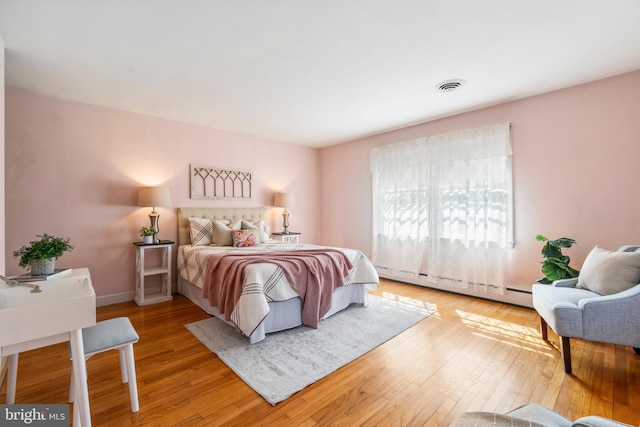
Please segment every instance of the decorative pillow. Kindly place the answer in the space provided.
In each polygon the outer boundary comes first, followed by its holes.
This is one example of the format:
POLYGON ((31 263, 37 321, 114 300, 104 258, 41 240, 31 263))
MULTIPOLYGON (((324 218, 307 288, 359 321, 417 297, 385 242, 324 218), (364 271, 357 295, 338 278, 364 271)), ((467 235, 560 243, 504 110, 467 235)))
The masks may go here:
POLYGON ((258 235, 261 243, 265 243, 269 241, 270 231, 266 224, 264 220, 241 220, 241 229, 254 229, 258 231, 258 235))
POLYGON ((233 230, 239 230, 241 227, 241 221, 230 222, 226 220, 213 220, 212 244, 220 246, 233 246, 233 242, 232 233, 233 230))
POLYGON ((589 289, 602 295, 609 295, 621 292, 637 285, 640 281, 640 252, 611 252, 596 246, 589 254, 585 260, 578 278, 577 288, 589 289))
POLYGON ((238 247, 247 247, 256 245, 259 241, 258 233, 257 229, 245 229, 243 230, 234 230, 232 233, 233 242, 233 246, 238 247))
POLYGON ((212 238, 213 228, 211 219, 193 217, 188 219, 190 224, 190 232, 191 242, 193 246, 206 245, 210 245, 212 242, 212 238))

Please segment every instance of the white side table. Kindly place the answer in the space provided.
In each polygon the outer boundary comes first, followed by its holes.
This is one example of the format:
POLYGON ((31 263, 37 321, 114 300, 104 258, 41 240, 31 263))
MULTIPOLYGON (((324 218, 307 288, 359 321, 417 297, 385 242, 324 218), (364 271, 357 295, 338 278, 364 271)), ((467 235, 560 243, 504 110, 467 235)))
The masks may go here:
POLYGON ((136 254, 136 287, 134 301, 140 306, 173 300, 171 289, 171 254, 172 246, 175 242, 161 239, 159 243, 152 243, 146 244, 142 242, 133 242, 137 249, 136 254), (145 293, 145 277, 154 275, 161 275, 161 288, 159 292, 145 293), (161 258, 161 265, 150 267, 145 265, 145 252, 148 250, 158 250, 162 251, 161 258))
POLYGON ((300 239, 301 233, 299 232, 290 232, 286 233, 280 232, 275 232, 271 234, 272 239, 286 243, 300 244, 300 239))

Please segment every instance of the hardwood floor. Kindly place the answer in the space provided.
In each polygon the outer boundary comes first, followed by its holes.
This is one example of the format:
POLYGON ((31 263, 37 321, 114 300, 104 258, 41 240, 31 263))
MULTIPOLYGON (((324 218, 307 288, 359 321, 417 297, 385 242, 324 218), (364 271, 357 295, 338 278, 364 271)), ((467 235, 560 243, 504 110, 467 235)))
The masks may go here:
MULTIPOLYGON (((302 426, 323 425, 446 426, 465 411, 506 411, 528 402, 540 403, 572 419, 587 415, 600 415, 633 425, 640 425, 640 358, 630 348, 572 340, 573 375, 564 375, 559 351, 540 340, 538 315, 533 310, 384 280, 377 294, 432 308, 437 311, 418 324, 341 369, 273 407, 261 398, 184 328, 185 324, 209 317, 185 298, 177 295, 173 301, 139 308, 132 302, 98 308, 98 320, 128 315, 140 336, 140 342, 134 345, 141 410, 134 415, 130 411, 127 386, 120 383, 117 351, 95 355, 87 362, 92 419, 94 426, 214 426, 285 425, 302 426)), ((20 354, 16 402, 21 403, 66 403, 70 368, 66 343, 20 354)), ((5 385, 0 389, 0 401, 5 401, 5 385)), ((557 344, 557 337, 550 331, 550 339, 557 344)))

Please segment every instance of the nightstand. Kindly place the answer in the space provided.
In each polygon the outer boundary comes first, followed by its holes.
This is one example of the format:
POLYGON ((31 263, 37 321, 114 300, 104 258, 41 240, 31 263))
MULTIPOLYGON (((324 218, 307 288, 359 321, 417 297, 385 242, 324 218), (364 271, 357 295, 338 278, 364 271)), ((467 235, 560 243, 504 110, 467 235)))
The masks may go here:
POLYGON ((161 239, 159 243, 150 243, 136 242, 132 243, 136 246, 136 285, 134 301, 140 306, 172 300, 171 285, 171 256, 172 246, 175 242, 161 239), (150 293, 145 293, 145 277, 155 275, 161 276, 161 290, 150 293), (145 261, 145 252, 150 250, 153 251, 161 251, 161 261, 159 266, 146 266, 145 261))
POLYGON ((301 233, 299 232, 290 232, 286 233, 280 232, 275 232, 270 234, 272 239, 287 243, 299 244, 300 242, 300 237, 301 233))

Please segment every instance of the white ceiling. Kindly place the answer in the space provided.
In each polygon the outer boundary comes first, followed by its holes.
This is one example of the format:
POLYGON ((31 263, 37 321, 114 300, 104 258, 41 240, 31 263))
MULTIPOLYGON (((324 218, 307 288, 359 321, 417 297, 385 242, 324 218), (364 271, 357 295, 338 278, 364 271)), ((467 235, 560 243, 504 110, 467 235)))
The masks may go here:
POLYGON ((461 112, 640 69, 640 0, 145 0, 0 0, 0 34, 5 44, 6 85, 63 98, 197 124, 276 141, 315 147, 327 146, 461 112), (442 93, 435 89, 439 82, 461 78, 467 83, 456 92, 442 93))

